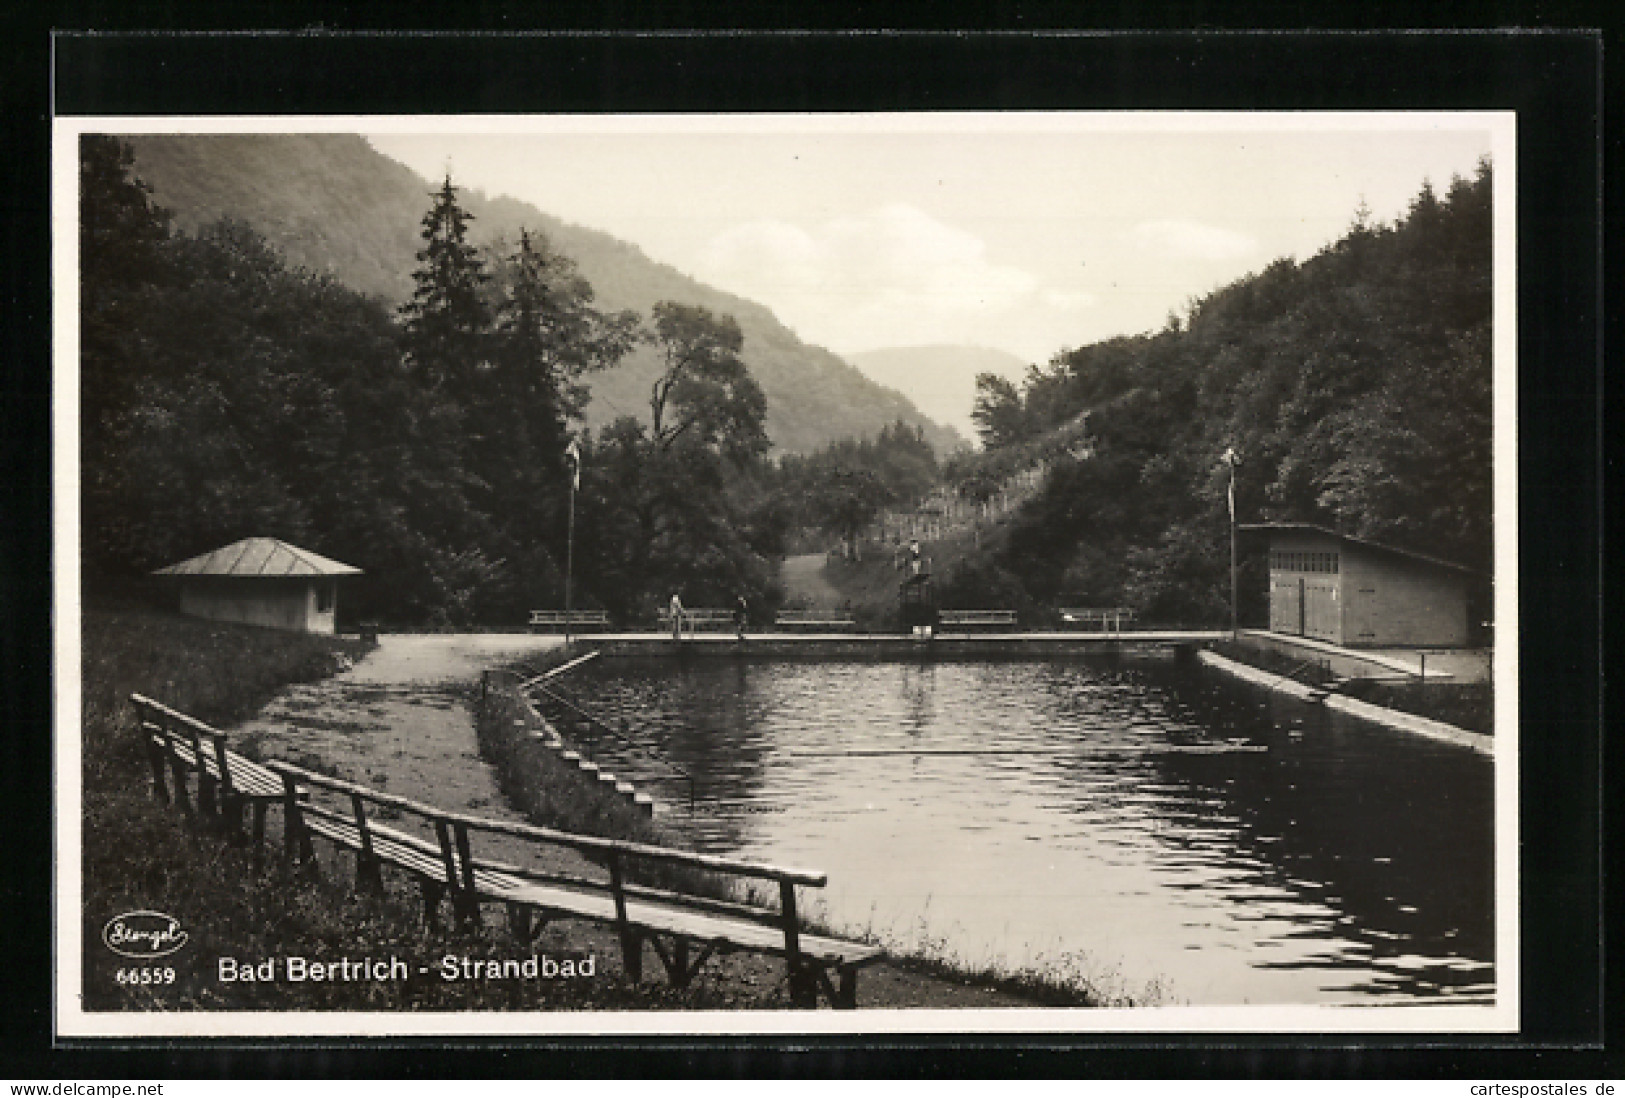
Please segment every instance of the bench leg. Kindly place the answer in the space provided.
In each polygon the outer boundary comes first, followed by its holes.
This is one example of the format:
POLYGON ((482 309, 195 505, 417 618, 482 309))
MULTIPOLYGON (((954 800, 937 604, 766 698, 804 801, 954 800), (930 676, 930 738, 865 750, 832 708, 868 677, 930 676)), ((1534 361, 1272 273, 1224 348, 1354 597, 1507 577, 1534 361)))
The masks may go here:
POLYGON ((626 930, 621 933, 621 940, 623 956, 623 966, 629 979, 635 984, 642 981, 642 937, 634 931, 626 930))
POLYGON ((420 890, 422 895, 424 910, 424 921, 427 928, 434 932, 438 932, 441 926, 440 915, 440 905, 447 889, 443 882, 424 877, 420 881, 420 890))
POLYGON ((857 1009, 856 992, 858 973, 858 967, 854 965, 846 965, 841 967, 839 975, 839 986, 837 995, 833 998, 832 1005, 838 1009, 857 1009))
POLYGON ((170 759, 170 768, 174 786, 174 801, 182 809, 182 813, 189 822, 193 820, 193 812, 188 787, 186 770, 179 757, 171 754, 170 759))
POLYGON ((674 987, 683 988, 687 986, 693 974, 689 966, 689 944, 686 938, 677 937, 672 940, 672 956, 668 966, 668 980, 674 987))
POLYGON ((525 904, 509 903, 507 907, 510 931, 514 939, 522 945, 534 945, 540 938, 550 920, 550 913, 544 909, 525 904))
POLYGON ((519 903, 509 903, 509 933, 519 945, 531 945, 530 906, 519 903))
POLYGON ((205 768, 200 765, 198 780, 197 799, 199 812, 204 818, 212 821, 218 825, 221 821, 220 807, 216 793, 216 783, 208 774, 205 768))
POLYGON ((264 871, 264 846, 267 805, 262 801, 255 801, 252 806, 252 846, 253 868, 257 876, 264 871))
POLYGON ((708 943, 691 959, 689 940, 679 936, 672 937, 670 952, 666 950, 658 936, 650 935, 649 942, 664 965, 671 986, 678 989, 686 988, 700 969, 716 950, 716 943, 708 943))
POLYGON ((384 890, 381 873, 381 862, 375 857, 369 857, 358 851, 356 855, 356 891, 366 895, 377 897, 383 896, 384 890))
POLYGON ((286 826, 284 836, 284 873, 290 879, 299 874, 314 878, 319 875, 313 844, 309 832, 299 826, 286 826))
POLYGON ((148 747, 148 754, 152 772, 154 797, 162 804, 170 804, 170 797, 165 777, 165 753, 163 749, 149 740, 148 747))
POLYGON ((455 916, 460 925, 477 928, 483 925, 478 895, 459 889, 453 894, 452 905, 455 916))
POLYGON ((222 829, 227 839, 234 845, 243 846, 247 838, 243 823, 246 804, 241 794, 228 790, 222 790, 220 800, 220 817, 222 829))
POLYGON ((802 962, 794 962, 789 963, 788 981, 791 1004, 794 1009, 816 1009, 818 997, 818 970, 815 966, 802 962))

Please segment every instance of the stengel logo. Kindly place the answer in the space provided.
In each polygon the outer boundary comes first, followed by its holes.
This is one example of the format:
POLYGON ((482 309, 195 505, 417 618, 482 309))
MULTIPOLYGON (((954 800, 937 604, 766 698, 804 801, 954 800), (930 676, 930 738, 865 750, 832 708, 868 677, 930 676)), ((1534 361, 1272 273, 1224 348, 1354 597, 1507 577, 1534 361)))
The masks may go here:
POLYGON ((147 959, 160 958, 176 952, 186 945, 189 936, 176 919, 163 913, 142 910, 124 913, 113 917, 103 928, 102 939, 109 949, 122 956, 135 959, 147 959))

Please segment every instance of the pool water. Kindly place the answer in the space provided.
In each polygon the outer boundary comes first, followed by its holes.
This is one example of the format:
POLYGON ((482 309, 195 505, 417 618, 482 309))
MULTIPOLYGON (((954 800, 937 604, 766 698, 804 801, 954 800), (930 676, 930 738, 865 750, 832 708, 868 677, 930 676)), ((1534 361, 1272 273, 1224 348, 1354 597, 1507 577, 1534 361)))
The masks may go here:
POLYGON ((972 964, 1067 971, 1129 1001, 1197 1004, 1488 1001, 1494 996, 1491 761, 1256 691, 1195 665, 1078 658, 1049 661, 893 662, 607 659, 573 672, 560 685, 595 712, 628 722, 635 748, 609 741, 589 746, 597 758, 657 796, 666 822, 701 849, 824 870, 830 877, 812 911, 829 926, 972 964))

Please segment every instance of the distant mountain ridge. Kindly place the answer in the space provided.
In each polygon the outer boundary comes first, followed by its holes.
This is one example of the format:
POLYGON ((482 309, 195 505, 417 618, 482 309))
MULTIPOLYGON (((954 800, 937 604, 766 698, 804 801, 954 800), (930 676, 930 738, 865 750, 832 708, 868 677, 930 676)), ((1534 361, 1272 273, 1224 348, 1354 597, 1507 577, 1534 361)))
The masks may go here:
MULTIPOLYGON (((250 224, 296 265, 327 274, 350 287, 398 304, 411 296, 421 218, 429 207, 432 183, 374 149, 358 134, 253 135, 146 135, 127 138, 135 154, 135 173, 151 187, 155 201, 173 213, 175 226, 191 233, 226 216, 250 224)), ((829 351, 805 343, 758 303, 714 289, 644 255, 636 246, 602 232, 572 225, 515 199, 463 189, 459 200, 474 217, 469 234, 475 243, 516 238, 521 227, 544 233, 557 249, 575 260, 606 312, 631 308, 646 318, 655 301, 671 299, 733 316, 745 334, 744 357, 768 396, 767 430, 778 450, 806 453, 839 438, 873 436, 896 419, 921 426, 940 455, 963 442, 958 433, 933 421, 901 393, 876 381, 829 351)), ((659 367, 654 350, 644 346, 615 369, 588 378, 593 395, 585 416, 589 425, 598 428, 624 413, 647 419, 648 391, 659 367)))
POLYGON ((897 389, 915 403, 922 413, 973 438, 977 435, 970 415, 975 399, 975 377, 981 373, 992 373, 1020 382, 1028 363, 1010 352, 985 347, 960 345, 931 345, 886 348, 843 355, 876 383, 897 389))

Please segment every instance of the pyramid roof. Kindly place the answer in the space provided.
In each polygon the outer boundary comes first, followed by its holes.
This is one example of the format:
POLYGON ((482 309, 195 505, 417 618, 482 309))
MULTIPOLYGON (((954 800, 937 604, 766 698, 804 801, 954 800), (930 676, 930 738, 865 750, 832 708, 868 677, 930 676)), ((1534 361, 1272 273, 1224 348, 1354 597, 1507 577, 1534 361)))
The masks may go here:
POLYGON ((274 538, 250 537, 201 555, 155 570, 156 575, 295 577, 339 576, 360 574, 361 570, 274 538))

